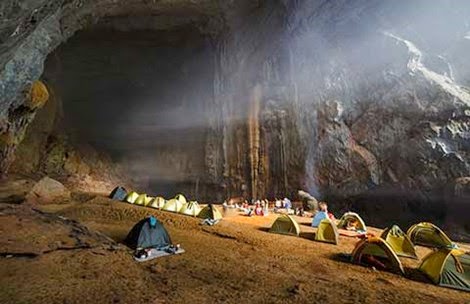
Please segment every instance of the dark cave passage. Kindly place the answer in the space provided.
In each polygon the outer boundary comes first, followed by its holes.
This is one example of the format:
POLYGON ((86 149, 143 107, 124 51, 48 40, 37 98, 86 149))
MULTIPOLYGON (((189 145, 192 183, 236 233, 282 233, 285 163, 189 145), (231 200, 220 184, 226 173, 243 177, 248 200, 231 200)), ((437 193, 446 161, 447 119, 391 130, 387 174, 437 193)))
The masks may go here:
POLYGON ((115 162, 124 164, 129 175, 144 189, 167 196, 173 195, 178 191, 184 191, 190 195, 198 196, 197 188, 204 173, 204 149, 207 115, 211 115, 209 105, 213 95, 214 55, 211 41, 195 28, 187 27, 156 31, 121 31, 98 26, 78 33, 49 56, 45 67, 44 80, 53 85, 61 101, 63 114, 62 125, 68 137, 76 145, 87 144, 99 151, 109 154, 115 162))

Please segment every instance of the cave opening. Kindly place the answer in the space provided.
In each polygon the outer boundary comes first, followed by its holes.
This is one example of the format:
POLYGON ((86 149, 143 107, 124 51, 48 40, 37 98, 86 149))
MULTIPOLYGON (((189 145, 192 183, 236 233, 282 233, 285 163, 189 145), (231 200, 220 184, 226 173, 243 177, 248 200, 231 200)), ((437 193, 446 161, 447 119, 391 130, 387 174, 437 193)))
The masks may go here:
POLYGON ((42 78, 54 93, 59 118, 55 128, 61 130, 54 133, 65 136, 74 146, 91 148, 110 157, 114 163, 122 165, 126 175, 141 189, 152 193, 170 197, 181 191, 193 198, 201 195, 200 185, 204 170, 204 147, 208 109, 213 94, 214 60, 214 39, 201 32, 197 24, 169 25, 158 28, 141 27, 137 18, 124 27, 118 21, 108 18, 90 28, 78 32, 47 57, 42 78))

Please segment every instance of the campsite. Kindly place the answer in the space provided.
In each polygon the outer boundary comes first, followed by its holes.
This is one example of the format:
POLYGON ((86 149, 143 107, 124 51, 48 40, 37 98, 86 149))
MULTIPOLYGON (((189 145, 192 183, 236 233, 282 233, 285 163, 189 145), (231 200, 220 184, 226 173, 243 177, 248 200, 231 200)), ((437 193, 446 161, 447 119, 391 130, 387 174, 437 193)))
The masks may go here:
POLYGON ((470 304, 470 0, 0 0, 0 304, 197 304, 201 303, 254 304, 314 303, 329 304, 470 304))
MULTIPOLYGON (((420 259, 400 258, 404 274, 390 272, 351 263, 349 255, 358 243, 358 238, 335 235, 339 241, 337 245, 327 242, 315 241, 317 229, 311 227, 312 218, 271 214, 267 216, 246 216, 240 214, 224 217, 216 226, 201 225, 201 218, 153 208, 112 200, 103 195, 64 204, 44 204, 39 207, 40 211, 31 211, 25 206, 11 206, 2 209, 0 228, 3 232, 0 242, 3 253, 0 263, 2 269, 0 303, 30 302, 41 303, 81 303, 86 302, 109 303, 308 303, 323 301, 330 303, 407 303, 412 296, 414 303, 464 303, 470 299, 470 293, 436 286, 418 268, 420 259), (150 215, 154 216, 168 232, 172 241, 182 245, 185 253, 142 263, 135 262, 132 249, 125 245, 130 228, 150 215), (277 218, 292 218, 296 223, 294 228, 281 222, 291 233, 282 234, 271 233, 277 218)), ((421 259, 432 251, 428 247, 417 246, 416 254, 421 259)), ((382 229, 367 227, 369 233, 380 236, 382 229)), ((338 229, 329 227, 324 233, 337 233, 338 229)), ((223 214, 222 206, 218 205, 216 213, 223 214)), ((463 249, 470 249, 468 245, 458 244, 463 249)))

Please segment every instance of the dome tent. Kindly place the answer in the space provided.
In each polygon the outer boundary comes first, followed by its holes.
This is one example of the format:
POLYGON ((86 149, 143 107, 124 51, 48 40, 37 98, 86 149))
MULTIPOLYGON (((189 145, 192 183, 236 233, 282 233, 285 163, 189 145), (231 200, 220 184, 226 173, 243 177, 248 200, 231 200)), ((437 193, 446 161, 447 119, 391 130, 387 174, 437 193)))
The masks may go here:
POLYGON ((114 188, 111 193, 110 192, 109 198, 114 200, 123 201, 126 199, 127 193, 126 189, 123 187, 119 186, 115 188, 114 188))
POLYGON ((179 213, 191 216, 196 216, 200 213, 201 209, 199 205, 196 201, 191 201, 186 204, 185 203, 181 209, 180 209, 179 213))
POLYGON ((274 222, 269 231, 269 232, 273 233, 291 235, 295 236, 299 236, 300 232, 300 228, 298 224, 291 216, 287 215, 280 215, 274 222))
POLYGON ((368 264, 369 261, 374 262, 375 265, 382 265, 385 271, 386 270, 397 273, 404 274, 404 269, 398 257, 390 246, 383 240, 380 238, 374 237, 359 241, 356 245, 353 251, 351 256, 352 262, 359 264, 368 264))
POLYGON ((211 204, 209 204, 209 205, 205 207, 199 212, 198 217, 200 218, 214 220, 221 220, 223 217, 219 210, 211 204))
POLYGON ((142 206, 145 206, 145 204, 147 200, 147 195, 145 194, 140 194, 135 201, 134 204, 142 206))
POLYGON ((470 291, 470 254, 456 249, 443 248, 432 252, 424 258, 418 269, 428 276, 433 282, 435 284, 442 286, 466 291, 470 291))
POLYGON ((317 241, 335 244, 337 244, 339 239, 339 233, 337 228, 335 224, 328 217, 327 219, 323 219, 318 226, 317 232, 315 234, 315 240, 317 241))
POLYGON ((151 216, 138 222, 131 230, 128 234, 124 241, 125 244, 132 249, 160 248, 163 248, 167 246, 171 245, 171 240, 169 235, 163 224, 154 217, 151 216))
POLYGON ((183 194, 177 194, 175 197, 176 200, 180 201, 183 205, 187 203, 187 200, 183 194))
POLYGON ((183 206, 183 204, 178 200, 174 198, 169 200, 168 200, 163 207, 162 210, 178 213, 181 209, 183 206))
POLYGON ((436 248, 452 248, 455 246, 447 235, 438 227, 431 223, 426 222, 422 222, 412 226, 408 229, 407 234, 410 239, 415 245, 419 245, 427 247, 436 248))
POLYGON ((131 204, 134 204, 137 199, 139 196, 139 194, 133 191, 134 192, 130 192, 126 197, 125 201, 131 204))
POLYGON ((166 200, 162 197, 156 197, 152 199, 149 205, 152 208, 158 209, 162 209, 164 206, 166 202, 166 200))
POLYGON ((382 234, 381 238, 386 241, 395 252, 399 256, 407 257, 417 259, 417 255, 413 244, 409 238, 408 235, 403 232, 397 225, 394 225, 385 229, 382 234))
POLYGON ((340 229, 346 229, 348 226, 348 224, 354 222, 356 226, 356 230, 367 231, 367 228, 364 221, 363 220, 357 213, 351 212, 346 212, 340 219, 337 226, 340 229))

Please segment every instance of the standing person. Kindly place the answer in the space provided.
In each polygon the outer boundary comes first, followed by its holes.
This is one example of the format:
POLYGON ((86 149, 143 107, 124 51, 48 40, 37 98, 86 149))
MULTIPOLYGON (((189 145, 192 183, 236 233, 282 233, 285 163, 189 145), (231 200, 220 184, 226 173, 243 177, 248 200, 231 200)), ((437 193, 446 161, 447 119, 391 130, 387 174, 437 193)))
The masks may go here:
POLYGON ((288 210, 292 208, 292 203, 289 199, 285 197, 283 200, 283 208, 287 209, 288 210))
POLYGON ((325 219, 330 218, 328 210, 328 206, 326 202, 320 202, 318 205, 319 209, 318 211, 315 215, 312 221, 312 227, 318 227, 318 226, 323 219, 325 219))

